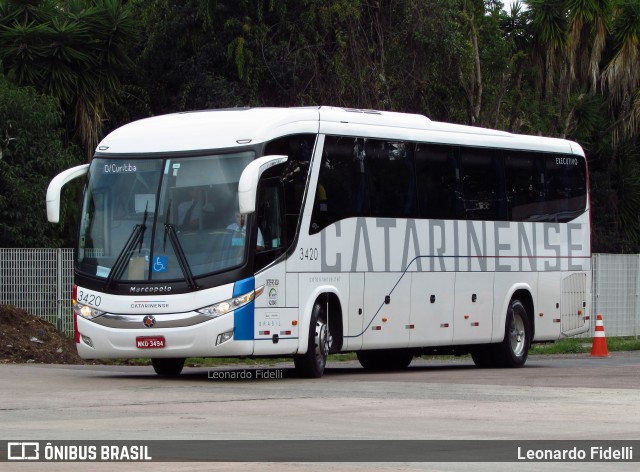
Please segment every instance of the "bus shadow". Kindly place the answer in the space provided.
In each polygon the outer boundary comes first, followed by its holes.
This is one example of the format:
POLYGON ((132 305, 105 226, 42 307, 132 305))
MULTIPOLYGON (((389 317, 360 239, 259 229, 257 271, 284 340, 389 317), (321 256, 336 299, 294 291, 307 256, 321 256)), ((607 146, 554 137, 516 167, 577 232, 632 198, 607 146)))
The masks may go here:
MULTIPOLYGON (((238 382, 264 382, 288 380, 301 380, 318 381, 318 379, 307 379, 300 377, 293 366, 257 366, 216 366, 212 367, 202 366, 186 367, 180 375, 174 377, 158 376, 151 366, 136 367, 135 371, 121 372, 103 372, 104 376, 115 379, 133 379, 155 381, 212 381, 229 383, 238 382)), ((339 379, 357 375, 362 380, 383 378, 390 375, 408 375, 420 373, 453 373, 470 370, 479 370, 474 364, 446 364, 410 366, 402 370, 382 370, 376 371, 366 370, 358 365, 335 366, 335 364, 325 369, 323 379, 339 379)), ((482 369, 487 372, 505 369, 482 369)))

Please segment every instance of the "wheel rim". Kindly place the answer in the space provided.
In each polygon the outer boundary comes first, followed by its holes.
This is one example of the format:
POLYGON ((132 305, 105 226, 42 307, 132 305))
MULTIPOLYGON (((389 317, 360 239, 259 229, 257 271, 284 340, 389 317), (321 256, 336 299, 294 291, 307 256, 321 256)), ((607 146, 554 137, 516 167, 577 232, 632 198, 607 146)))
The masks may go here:
POLYGON ((328 331, 327 324, 321 321, 317 321, 316 325, 315 346, 315 356, 316 362, 319 367, 323 367, 325 365, 327 356, 329 352, 331 346, 332 338, 328 331))
POLYGON ((521 357, 524 353, 526 345, 525 324, 521 314, 517 311, 513 310, 509 329, 510 343, 513 354, 518 357, 521 357))

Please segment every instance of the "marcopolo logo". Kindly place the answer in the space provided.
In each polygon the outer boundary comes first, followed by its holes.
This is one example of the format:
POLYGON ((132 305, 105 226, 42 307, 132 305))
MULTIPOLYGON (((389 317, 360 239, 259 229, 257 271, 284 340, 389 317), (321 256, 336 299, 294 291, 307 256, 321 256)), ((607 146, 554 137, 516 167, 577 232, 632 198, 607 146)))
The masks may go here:
POLYGON ((129 286, 129 294, 155 294, 170 293, 173 287, 169 285, 162 286, 129 286))
POLYGON ((36 461, 40 459, 40 446, 38 442, 7 442, 7 459, 14 461, 28 461, 32 460, 36 461))

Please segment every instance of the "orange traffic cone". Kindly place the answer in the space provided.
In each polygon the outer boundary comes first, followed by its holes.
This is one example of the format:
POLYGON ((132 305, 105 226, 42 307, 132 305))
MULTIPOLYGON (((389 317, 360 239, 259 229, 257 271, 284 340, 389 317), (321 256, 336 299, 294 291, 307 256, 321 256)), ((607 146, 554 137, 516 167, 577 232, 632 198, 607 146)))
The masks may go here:
POLYGON ((602 357, 609 357, 602 315, 598 314, 597 316, 594 336, 591 354, 591 356, 602 357))

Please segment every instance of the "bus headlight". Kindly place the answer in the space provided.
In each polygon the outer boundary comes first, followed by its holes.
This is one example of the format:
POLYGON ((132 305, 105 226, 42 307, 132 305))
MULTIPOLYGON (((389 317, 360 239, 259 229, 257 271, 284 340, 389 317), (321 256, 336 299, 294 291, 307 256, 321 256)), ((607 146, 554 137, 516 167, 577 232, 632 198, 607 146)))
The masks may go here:
POLYGON ((239 308, 251 302, 252 301, 263 292, 264 286, 245 294, 197 310, 198 312, 203 314, 206 316, 213 318, 223 315, 239 308))
POLYGON ((92 319, 100 316, 106 312, 97 309, 90 306, 75 302, 73 305, 73 309, 76 314, 86 319, 92 319))

